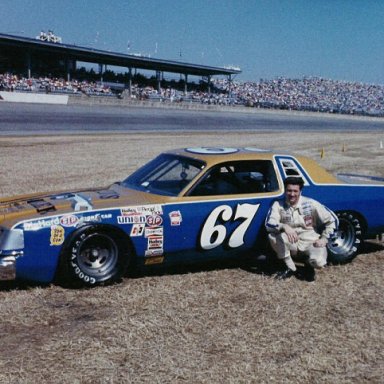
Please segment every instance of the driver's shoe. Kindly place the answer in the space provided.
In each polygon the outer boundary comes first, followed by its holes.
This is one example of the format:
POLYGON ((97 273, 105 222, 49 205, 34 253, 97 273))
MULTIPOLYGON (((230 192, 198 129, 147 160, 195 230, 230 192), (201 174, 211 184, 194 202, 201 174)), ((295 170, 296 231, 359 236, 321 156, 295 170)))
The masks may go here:
POLYGON ((316 278, 316 274, 315 270, 312 266, 308 265, 305 268, 304 272, 305 280, 308 282, 314 282, 316 278))
POLYGON ((284 280, 290 278, 296 274, 295 271, 292 270, 288 268, 286 270, 282 271, 280 271, 276 274, 275 279, 280 280, 284 280))

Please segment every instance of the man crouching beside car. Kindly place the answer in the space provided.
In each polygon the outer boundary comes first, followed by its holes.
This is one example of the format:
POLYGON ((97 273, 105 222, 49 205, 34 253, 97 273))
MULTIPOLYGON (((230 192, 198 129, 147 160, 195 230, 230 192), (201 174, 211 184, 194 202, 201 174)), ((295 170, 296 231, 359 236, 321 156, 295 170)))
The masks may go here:
POLYGON ((315 269, 321 269, 327 264, 327 244, 330 237, 335 231, 337 227, 338 220, 335 214, 316 200, 302 196, 302 191, 304 183, 301 177, 289 177, 284 180, 285 192, 285 197, 281 200, 275 201, 269 211, 267 216, 265 225, 267 230, 270 243, 278 258, 284 261, 286 269, 276 275, 276 279, 285 279, 294 275, 298 277, 304 277, 309 281, 314 281, 315 277, 315 269), (297 268, 293 259, 304 259, 307 267, 305 276, 299 273, 297 268))

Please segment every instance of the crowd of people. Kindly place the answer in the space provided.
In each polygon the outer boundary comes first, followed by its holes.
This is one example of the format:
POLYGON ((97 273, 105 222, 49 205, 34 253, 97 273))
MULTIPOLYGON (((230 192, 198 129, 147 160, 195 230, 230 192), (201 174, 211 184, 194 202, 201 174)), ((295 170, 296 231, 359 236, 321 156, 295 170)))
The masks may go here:
POLYGON ((61 78, 42 77, 34 78, 27 78, 7 73, 3 74, 0 74, 0 91, 14 91, 35 92, 54 93, 77 94, 81 94, 101 96, 113 96, 114 94, 108 86, 95 82, 71 80, 73 81, 67 81, 61 78))
MULTIPOLYGON (((237 105, 250 107, 306 111, 375 116, 384 116, 384 86, 331 80, 313 77, 298 79, 277 78, 270 80, 261 80, 257 82, 248 82, 228 81, 228 79, 213 79, 209 90, 194 86, 192 90, 185 92, 182 86, 163 84, 160 89, 155 88, 148 78, 148 84, 139 83, 132 83, 130 98, 142 100, 153 100, 165 102, 189 102, 216 105, 237 105)), ((89 96, 104 96, 127 97, 127 90, 123 94, 124 85, 115 88, 100 81, 73 80, 67 81, 61 78, 42 77, 34 78, 27 78, 8 73, 0 75, 0 90, 11 91, 42 92, 77 94, 85 94, 89 96)))
POLYGON ((143 99, 158 99, 163 101, 186 102, 191 102, 215 105, 238 105, 250 107, 291 110, 377 116, 384 116, 384 86, 330 80, 319 78, 310 78, 294 79, 278 78, 271 80, 261 80, 257 82, 230 82, 226 79, 213 79, 211 92, 197 90, 191 91, 186 94, 182 91, 163 87, 159 92, 152 87, 134 87, 132 97, 143 99))
POLYGON ((257 82, 234 83, 230 84, 225 80, 216 81, 216 87, 221 90, 233 100, 237 103, 253 107, 271 108, 336 113, 365 115, 384 116, 384 86, 331 80, 313 77, 307 78, 305 77, 301 79, 293 79, 279 78, 271 80, 261 80, 257 82))

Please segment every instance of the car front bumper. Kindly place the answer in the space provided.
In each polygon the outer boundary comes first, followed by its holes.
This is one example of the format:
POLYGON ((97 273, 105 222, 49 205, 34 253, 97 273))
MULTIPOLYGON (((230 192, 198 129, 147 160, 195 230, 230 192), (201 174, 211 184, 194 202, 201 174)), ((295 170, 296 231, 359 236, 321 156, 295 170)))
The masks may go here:
POLYGON ((16 278, 16 257, 18 256, 14 255, 16 256, 5 256, 0 258, 0 281, 13 280, 17 279, 16 278))
POLYGON ((5 229, 1 229, 0 232, 0 281, 9 280, 14 280, 16 277, 16 259, 24 254, 24 235, 22 230, 18 229, 13 229, 9 230, 5 229))

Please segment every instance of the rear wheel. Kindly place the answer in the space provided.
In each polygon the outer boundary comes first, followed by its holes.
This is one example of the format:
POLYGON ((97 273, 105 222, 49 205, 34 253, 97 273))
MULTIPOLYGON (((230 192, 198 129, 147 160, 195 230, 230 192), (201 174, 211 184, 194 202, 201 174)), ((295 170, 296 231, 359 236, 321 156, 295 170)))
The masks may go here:
POLYGON ((363 238, 362 223, 360 217, 353 212, 343 211, 337 213, 339 220, 339 226, 337 231, 328 244, 328 260, 334 264, 344 264, 353 260, 359 252, 363 242, 363 238))
POLYGON ((126 270, 129 263, 129 247, 123 236, 119 233, 107 227, 96 225, 91 225, 79 229, 72 235, 63 251, 62 261, 65 271, 65 280, 68 282, 75 282, 90 286, 96 285, 113 283, 121 279, 126 270))

